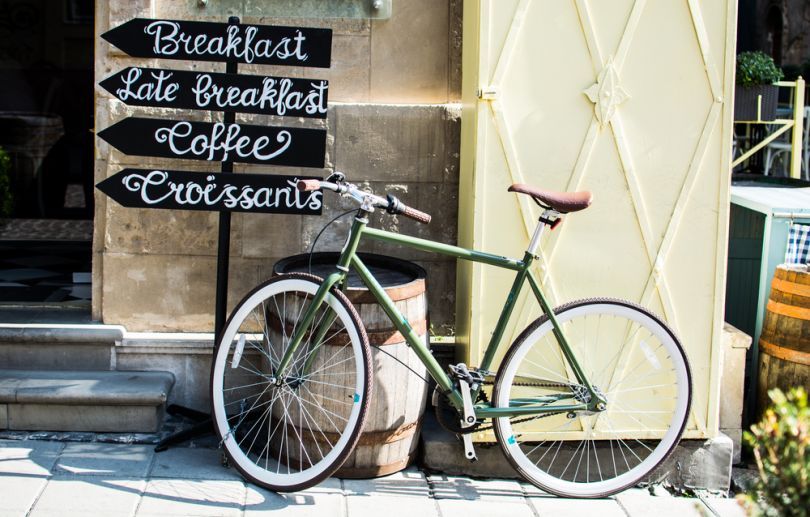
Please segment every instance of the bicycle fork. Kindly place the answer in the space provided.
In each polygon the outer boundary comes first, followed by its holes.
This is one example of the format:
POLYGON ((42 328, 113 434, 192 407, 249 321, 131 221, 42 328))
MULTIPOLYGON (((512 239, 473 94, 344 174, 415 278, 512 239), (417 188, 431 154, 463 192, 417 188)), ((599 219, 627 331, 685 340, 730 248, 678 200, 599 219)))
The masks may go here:
POLYGON ((312 349, 308 351, 306 359, 300 371, 304 375, 310 369, 320 347, 324 344, 323 341, 337 316, 330 313, 320 321, 316 323, 315 319, 319 309, 325 302, 330 289, 345 280, 346 274, 342 272, 336 272, 327 277, 319 287, 312 300, 304 312, 303 316, 294 328, 288 345, 273 374, 276 385, 283 385, 292 361, 303 342, 308 330, 315 323, 315 327, 309 332, 312 349))

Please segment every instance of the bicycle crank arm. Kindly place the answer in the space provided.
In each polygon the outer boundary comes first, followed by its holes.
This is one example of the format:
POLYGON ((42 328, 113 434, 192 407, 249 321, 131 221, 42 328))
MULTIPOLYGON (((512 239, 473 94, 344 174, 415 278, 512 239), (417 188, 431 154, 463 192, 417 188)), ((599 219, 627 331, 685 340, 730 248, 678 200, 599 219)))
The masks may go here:
POLYGON ((463 428, 468 428, 475 424, 476 420, 475 411, 472 401, 469 384, 463 379, 459 379, 459 382, 463 405, 463 412, 461 426, 463 428))
POLYGON ((466 433, 461 435, 464 447, 465 456, 469 461, 474 462, 478 460, 477 456, 475 452, 472 440, 472 433, 466 433))

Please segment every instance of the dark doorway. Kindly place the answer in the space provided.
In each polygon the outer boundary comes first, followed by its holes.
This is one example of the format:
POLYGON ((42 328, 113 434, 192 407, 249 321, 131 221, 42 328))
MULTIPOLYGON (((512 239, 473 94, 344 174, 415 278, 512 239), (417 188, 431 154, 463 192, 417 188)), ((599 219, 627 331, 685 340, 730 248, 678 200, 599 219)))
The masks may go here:
POLYGON ((0 302, 57 302, 82 300, 89 303, 89 295, 77 297, 72 295, 88 292, 92 238, 93 200, 93 155, 94 93, 93 88, 94 0, 0 0, 0 163, 0 302), (77 290, 75 282, 86 286, 77 290))
POLYGON ((782 11, 780 7, 775 5, 771 5, 768 10, 766 20, 766 40, 769 47, 767 51, 773 58, 777 65, 782 65, 783 45, 783 22, 782 11))

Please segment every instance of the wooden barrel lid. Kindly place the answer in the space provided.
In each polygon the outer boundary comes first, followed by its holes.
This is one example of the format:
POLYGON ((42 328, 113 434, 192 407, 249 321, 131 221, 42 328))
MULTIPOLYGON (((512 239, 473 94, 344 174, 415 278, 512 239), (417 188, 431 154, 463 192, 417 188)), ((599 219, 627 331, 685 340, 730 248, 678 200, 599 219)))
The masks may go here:
MULTIPOLYGON (((374 275, 394 302, 411 298, 425 292, 426 271, 414 263, 396 258, 382 255, 360 253, 359 257, 374 275)), ((303 272, 312 274, 323 278, 334 272, 339 254, 334 252, 317 252, 319 253, 295 255, 281 260, 276 263, 273 269, 275 275, 293 272, 303 272)), ((358 304, 376 302, 373 296, 364 286, 355 272, 351 271, 348 278, 349 286, 346 293, 351 302, 358 304)))

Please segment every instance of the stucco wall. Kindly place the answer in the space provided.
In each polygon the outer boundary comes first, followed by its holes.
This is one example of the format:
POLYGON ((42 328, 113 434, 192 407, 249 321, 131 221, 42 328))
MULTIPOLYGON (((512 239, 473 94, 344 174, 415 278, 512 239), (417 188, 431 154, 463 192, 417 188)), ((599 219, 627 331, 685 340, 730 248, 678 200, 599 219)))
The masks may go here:
MULTIPOLYGON (((392 191, 405 202, 434 214, 433 224, 423 226, 411 221, 376 215, 381 226, 447 242, 456 243, 459 114, 460 78, 461 0, 395 0, 390 20, 297 20, 242 17, 243 23, 294 25, 333 28, 331 69, 311 69, 265 66, 239 66, 242 73, 329 79, 329 115, 323 122, 238 114, 236 122, 328 128, 325 170, 235 164, 235 172, 326 175, 334 169, 344 171, 352 181, 369 184, 376 192, 392 191)), ((124 208, 97 191, 93 267, 93 311, 96 318, 137 331, 210 331, 213 327, 218 214, 212 213, 124 208)), ((233 306, 252 286, 269 275, 275 261, 285 256, 306 252, 323 224, 347 208, 333 196, 327 196, 322 217, 234 213, 232 222, 229 306, 233 306)), ((97 35, 134 17, 222 21, 181 0, 96 1, 96 27, 97 35)), ((366 249, 417 261, 428 270, 431 319, 436 327, 453 323, 455 262, 416 252, 375 247, 366 249)), ((159 167, 176 170, 219 171, 219 164, 181 160, 166 160, 126 156, 97 138, 96 143, 96 183, 126 167, 159 167)), ((128 66, 224 71, 223 64, 129 58, 100 38, 96 38, 96 82, 128 66)), ((132 115, 192 120, 220 120, 221 114, 128 107, 96 86, 96 131, 132 115)), ((344 233, 339 231, 318 241, 318 251, 340 249, 344 233)), ((346 229, 347 218, 335 227, 346 229)))

